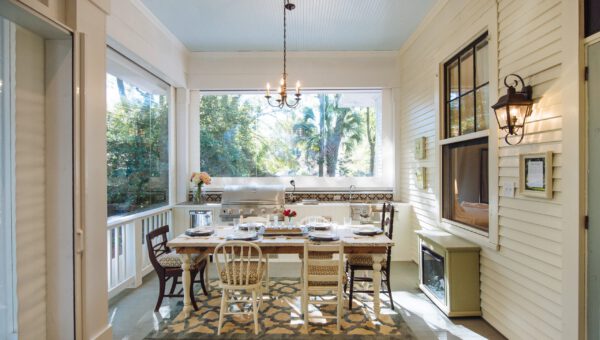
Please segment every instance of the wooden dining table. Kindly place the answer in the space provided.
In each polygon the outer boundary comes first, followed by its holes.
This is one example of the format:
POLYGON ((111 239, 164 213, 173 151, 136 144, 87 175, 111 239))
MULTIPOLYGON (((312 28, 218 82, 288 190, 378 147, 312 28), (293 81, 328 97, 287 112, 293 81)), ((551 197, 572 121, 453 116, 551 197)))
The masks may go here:
MULTIPOLYGON (((373 257, 373 272, 374 310, 375 316, 379 318, 380 308, 380 293, 382 261, 385 260, 387 248, 395 244, 384 234, 369 236, 356 235, 352 230, 365 225, 358 226, 337 226, 334 231, 344 245, 344 253, 349 254, 367 254, 373 257)), ((168 246, 176 251, 181 256, 183 273, 184 303, 183 311, 186 318, 190 316, 193 311, 190 286, 191 277, 190 272, 191 258, 192 254, 212 254, 217 245, 226 241, 228 236, 234 233, 234 226, 214 226, 215 231, 211 236, 193 237, 182 234, 168 242, 168 246)), ((260 247, 263 254, 302 254, 306 236, 260 236, 257 240, 251 241, 260 247)))

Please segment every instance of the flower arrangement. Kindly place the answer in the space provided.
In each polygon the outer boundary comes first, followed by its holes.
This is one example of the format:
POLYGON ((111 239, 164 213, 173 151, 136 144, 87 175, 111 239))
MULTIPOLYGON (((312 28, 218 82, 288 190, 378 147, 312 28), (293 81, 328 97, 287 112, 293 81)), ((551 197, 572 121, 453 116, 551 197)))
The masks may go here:
POLYGON ((296 211, 288 209, 287 209, 283 211, 283 216, 288 217, 288 219, 290 223, 292 222, 292 218, 296 216, 297 215, 296 211))
POLYGON ((201 203, 202 199, 202 186, 211 184, 211 178, 209 174, 205 172, 193 172, 190 181, 196 185, 196 190, 193 197, 194 201, 194 202, 201 203))

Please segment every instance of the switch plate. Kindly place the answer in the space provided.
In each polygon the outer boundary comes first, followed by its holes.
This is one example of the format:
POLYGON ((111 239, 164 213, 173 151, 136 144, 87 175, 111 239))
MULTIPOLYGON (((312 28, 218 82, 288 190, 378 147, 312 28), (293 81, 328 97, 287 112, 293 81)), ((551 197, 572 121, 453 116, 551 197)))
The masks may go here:
POLYGON ((504 182, 502 186, 502 196, 507 197, 514 197, 515 195, 515 183, 513 182, 504 182))

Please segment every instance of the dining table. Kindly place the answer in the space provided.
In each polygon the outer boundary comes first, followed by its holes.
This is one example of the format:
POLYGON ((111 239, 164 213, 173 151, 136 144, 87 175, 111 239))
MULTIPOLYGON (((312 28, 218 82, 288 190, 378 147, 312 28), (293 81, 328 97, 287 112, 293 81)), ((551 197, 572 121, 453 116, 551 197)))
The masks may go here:
MULTIPOLYGON (((369 236, 358 235, 354 232, 365 225, 340 225, 334 227, 333 232, 343 244, 345 254, 363 254, 373 256, 373 309, 375 316, 379 317, 381 303, 380 298, 381 272, 382 262, 386 260, 387 248, 393 246, 394 242, 383 233, 369 236)), ((213 254, 215 248, 220 244, 227 241, 230 236, 237 231, 233 226, 217 225, 209 228, 214 228, 214 233, 208 236, 189 236, 184 233, 168 241, 167 245, 181 256, 183 274, 182 281, 184 292, 184 301, 183 312, 186 319, 193 313, 190 284, 191 279, 190 270, 192 255, 197 254, 213 254)), ((307 234, 295 236, 283 236, 278 235, 272 236, 259 235, 257 239, 252 242, 259 246, 264 255, 273 254, 302 254, 307 234)))

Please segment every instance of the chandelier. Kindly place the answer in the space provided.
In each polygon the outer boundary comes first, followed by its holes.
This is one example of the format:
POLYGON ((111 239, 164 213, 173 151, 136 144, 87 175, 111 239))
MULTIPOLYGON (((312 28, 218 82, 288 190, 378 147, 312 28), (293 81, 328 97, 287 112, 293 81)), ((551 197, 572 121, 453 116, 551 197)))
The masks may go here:
POLYGON ((266 93, 265 97, 270 105, 274 107, 282 108, 286 106, 290 108, 294 108, 298 106, 301 97, 300 88, 300 84, 299 80, 296 84, 294 98, 290 103, 288 99, 287 65, 286 61, 287 57, 287 41, 286 37, 287 33, 286 20, 286 11, 295 9, 295 4, 289 2, 291 0, 284 0, 283 17, 283 70, 282 77, 279 83, 279 88, 278 86, 276 97, 271 96, 270 85, 268 82, 266 85, 266 93))

